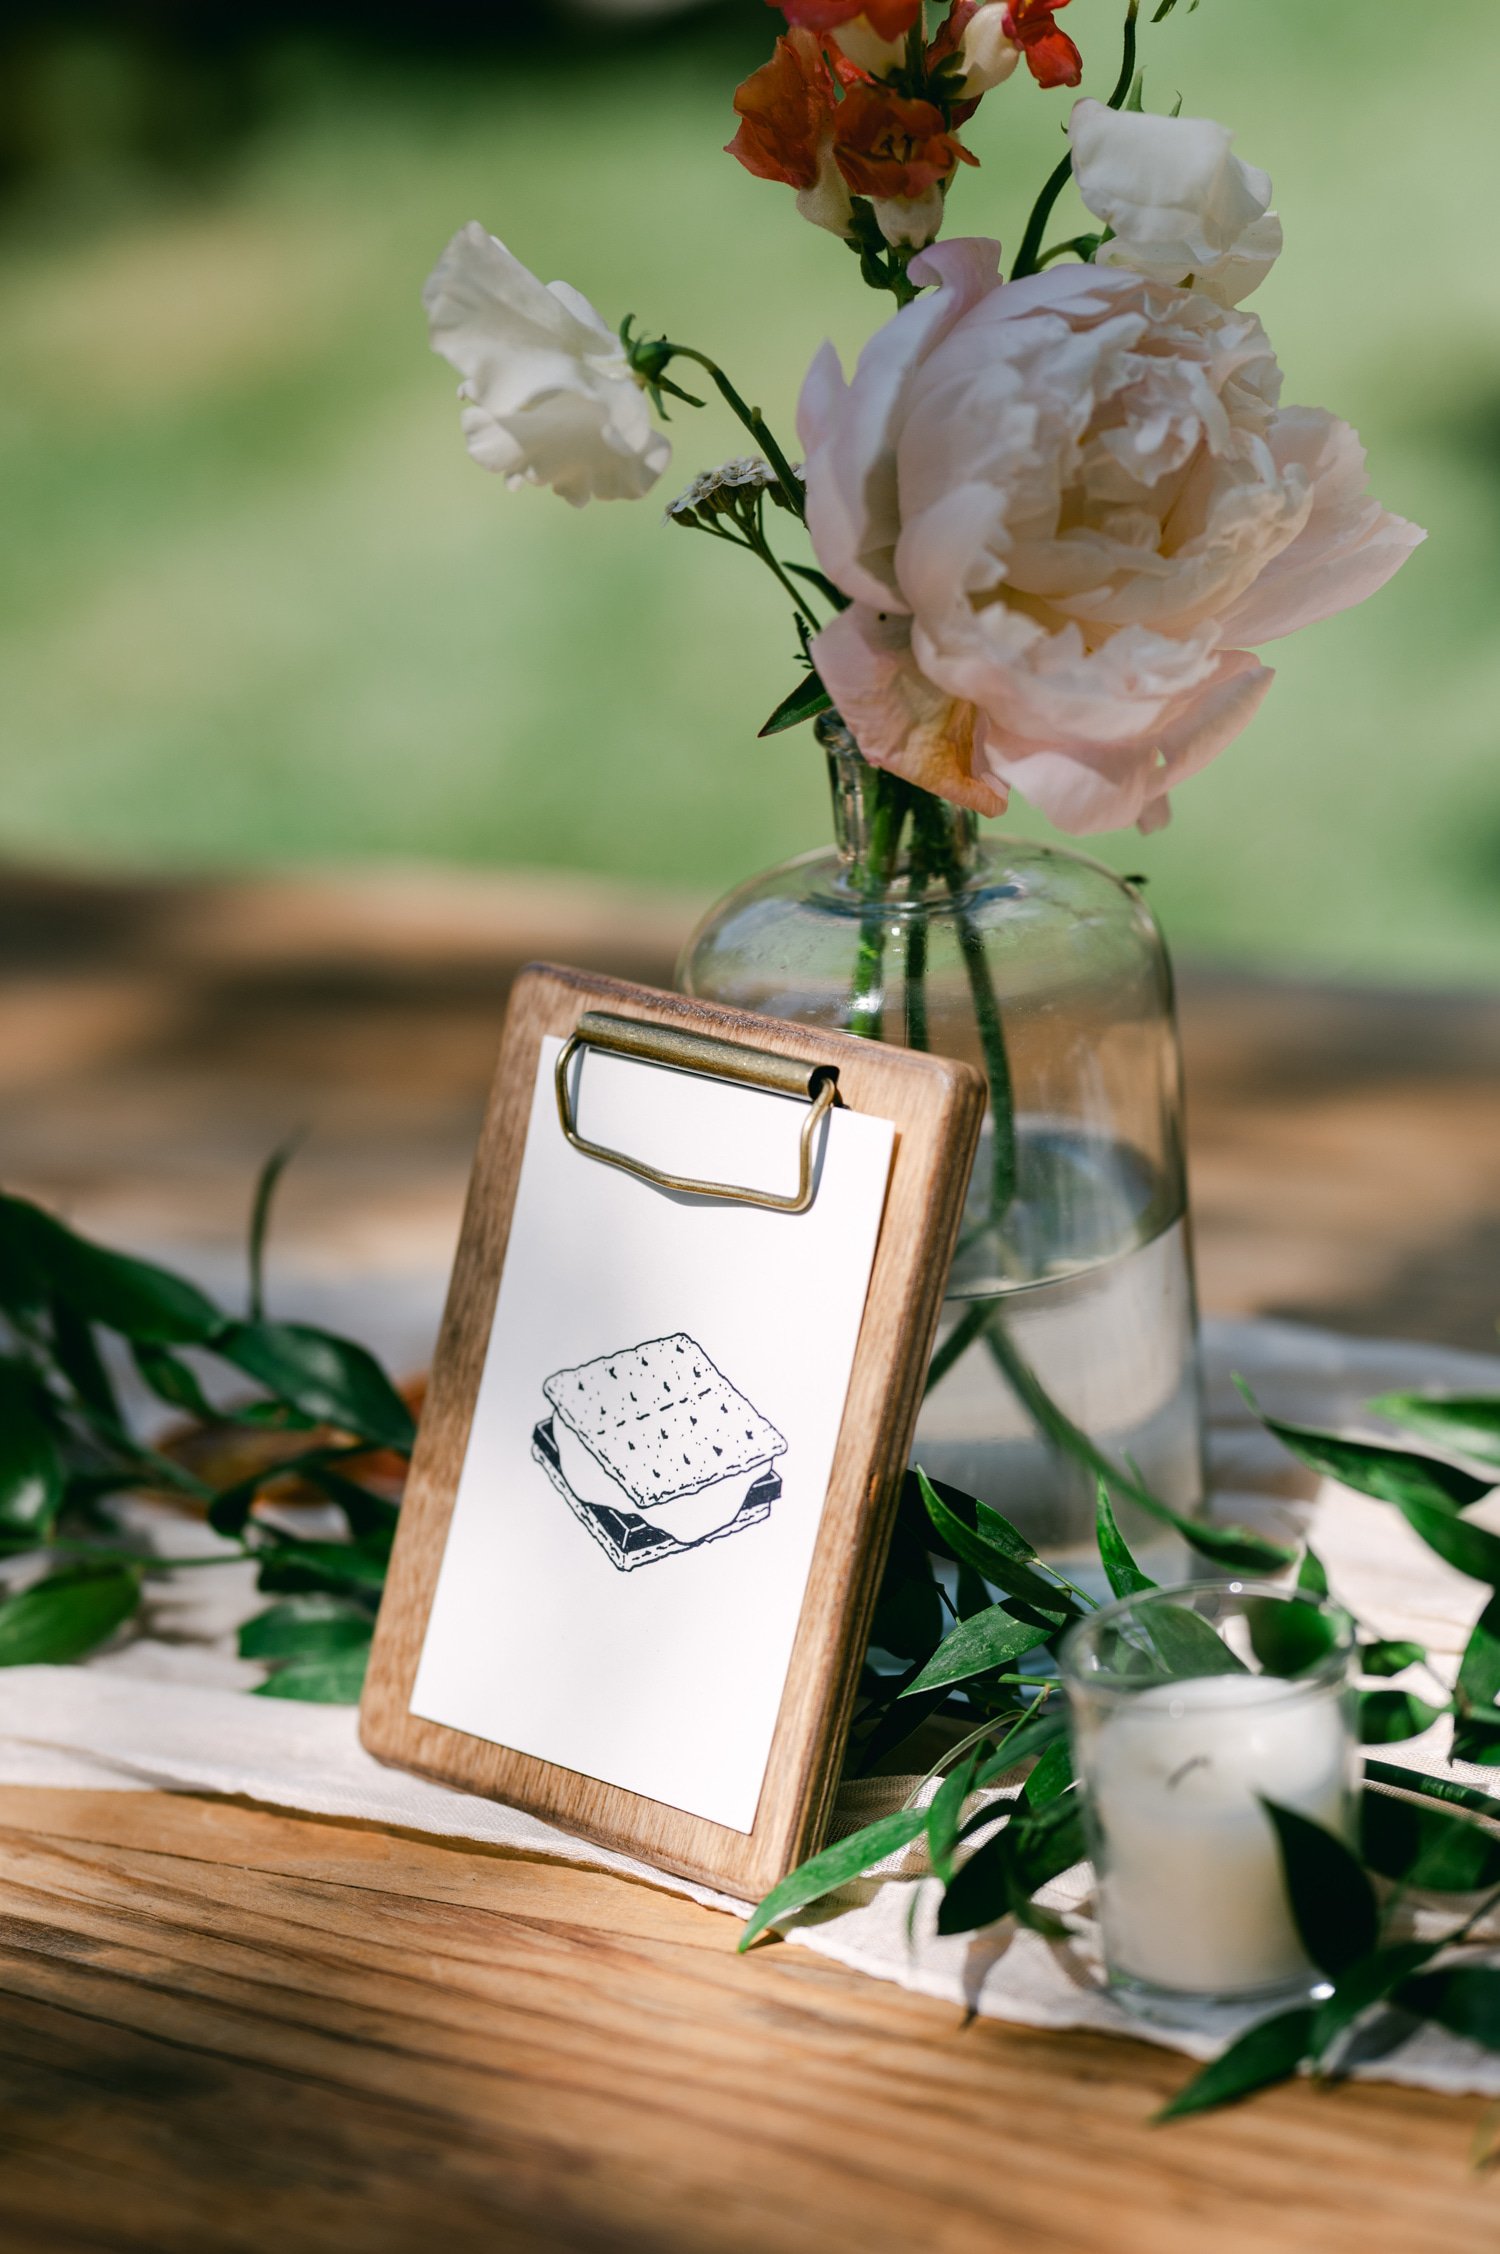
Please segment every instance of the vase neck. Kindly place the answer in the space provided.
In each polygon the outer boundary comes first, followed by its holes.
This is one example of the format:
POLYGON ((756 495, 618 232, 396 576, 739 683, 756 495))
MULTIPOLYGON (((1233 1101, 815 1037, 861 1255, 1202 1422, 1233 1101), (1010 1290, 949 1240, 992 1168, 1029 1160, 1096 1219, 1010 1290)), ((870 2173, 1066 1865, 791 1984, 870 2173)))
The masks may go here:
POLYGON ((850 880, 860 891, 914 897, 950 891, 973 875, 978 849, 977 816, 866 760, 844 722, 831 712, 818 718, 814 730, 827 758, 832 800, 835 844, 850 880))

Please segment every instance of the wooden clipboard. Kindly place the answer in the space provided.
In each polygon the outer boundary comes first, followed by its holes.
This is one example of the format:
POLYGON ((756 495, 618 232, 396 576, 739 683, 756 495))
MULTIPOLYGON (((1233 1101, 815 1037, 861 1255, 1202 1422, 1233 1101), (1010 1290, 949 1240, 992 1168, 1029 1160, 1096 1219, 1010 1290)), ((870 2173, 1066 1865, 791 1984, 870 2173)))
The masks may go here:
MULTIPOLYGON (((378 1759, 527 1810, 588 1838, 746 1898, 766 1891, 810 1851, 828 1816, 982 1117, 985 1083, 970 1065, 740 1012, 565 968, 534 964, 516 980, 473 1172, 461 1236, 361 1704, 360 1738, 378 1759), (571 1046, 582 1037, 678 1070, 713 1072, 803 1098, 811 1121, 800 1138, 806 1176, 816 1117, 831 1101, 892 1123, 896 1132, 886 1195, 838 1438, 754 1821, 747 1833, 412 1713, 412 1696, 485 1366, 543 1049, 548 1036, 571 1046)), ((562 1071, 556 1128, 602 1164, 630 1164, 629 1153, 593 1151, 569 1115, 562 1071)), ((661 1195, 734 1195, 734 1185, 669 1179, 661 1195)), ((791 1209, 808 1178, 761 1200, 791 1209)))

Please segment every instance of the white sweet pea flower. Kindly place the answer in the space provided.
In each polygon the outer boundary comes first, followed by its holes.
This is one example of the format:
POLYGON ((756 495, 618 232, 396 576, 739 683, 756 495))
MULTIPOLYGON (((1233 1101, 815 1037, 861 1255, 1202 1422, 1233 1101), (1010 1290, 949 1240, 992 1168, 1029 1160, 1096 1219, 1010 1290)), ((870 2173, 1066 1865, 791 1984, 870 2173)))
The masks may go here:
POLYGON ((563 281, 545 285, 479 224, 473 221, 454 235, 423 288, 432 346, 460 371, 464 436, 473 459, 515 488, 528 484, 549 485, 576 507, 598 499, 638 499, 654 484, 671 457, 670 442, 654 427, 646 398, 632 373, 623 345, 586 298, 563 281))
POLYGON ((1126 268, 1158 282, 1191 286, 1225 306, 1238 304, 1258 287, 1282 249, 1282 225, 1269 208, 1272 192, 1270 177, 1231 154, 1231 132, 1210 120, 1111 110, 1093 98, 1076 103, 1068 127, 1077 186, 1087 208, 1114 232, 1096 254, 1097 264, 1126 268))

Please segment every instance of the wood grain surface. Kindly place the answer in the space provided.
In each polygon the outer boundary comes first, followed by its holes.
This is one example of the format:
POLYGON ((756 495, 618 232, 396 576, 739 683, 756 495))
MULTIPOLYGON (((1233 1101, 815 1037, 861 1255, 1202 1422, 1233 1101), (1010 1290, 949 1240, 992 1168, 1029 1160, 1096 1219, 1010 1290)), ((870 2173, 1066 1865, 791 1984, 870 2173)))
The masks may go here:
POLYGON ((518 1807, 744 1899, 762 1896, 820 1842, 833 1795, 943 1293, 986 1099, 981 1074, 962 1064, 715 1007, 579 971, 535 964, 516 981, 474 1167, 460 1240, 361 1704, 361 1740, 380 1758, 518 1807), (753 1828, 747 1834, 413 1714, 410 1704, 474 1417, 506 1251, 544 1039, 570 1036, 593 1009, 836 1070, 841 1104, 896 1127, 883 1217, 829 1482, 753 1828))
POLYGON ((981 2254, 1428 2254, 1493 2254, 1500 2228, 1500 2185, 1467 2165, 1480 2104, 1376 2087, 1286 2091, 1209 2121, 1153 2130, 1149 2115, 1190 2069, 1172 2055, 1116 2040, 1008 2029, 870 1981, 782 1943, 736 1960, 731 1920, 650 1888, 500 1853, 188 1798, 0 1790, 0 2239, 9 2254, 343 2254, 490 2254, 510 2249, 640 2250, 640 2254, 981 2254))
MULTIPOLYGON (((1145 2045, 980 2023, 777 1942, 737 1960, 733 1922, 654 1890, 562 1866, 202 1799, 0 1790, 0 2246, 6 2254, 511 2254, 512 2248, 631 2254, 1332 2254, 1496 2254, 1500 2181, 1469 2166, 1482 2103, 1372 2086, 1277 2091, 1236 2112, 1157 2131, 1149 2116, 1190 2067, 1145 2045)), ((313 1130, 288 1180, 283 1239, 299 1256, 388 1279, 451 1249, 509 977, 536 952, 662 981, 692 906, 562 880, 403 876, 160 884, 14 875, 0 878, 0 1175, 124 1242, 197 1247, 238 1242, 255 1165, 290 1126, 313 1130)), ((1485 995, 1390 993, 1188 968, 1181 982, 1200 1269, 1210 1313, 1264 1312, 1493 1349, 1500 1296, 1500 1003, 1485 995)))

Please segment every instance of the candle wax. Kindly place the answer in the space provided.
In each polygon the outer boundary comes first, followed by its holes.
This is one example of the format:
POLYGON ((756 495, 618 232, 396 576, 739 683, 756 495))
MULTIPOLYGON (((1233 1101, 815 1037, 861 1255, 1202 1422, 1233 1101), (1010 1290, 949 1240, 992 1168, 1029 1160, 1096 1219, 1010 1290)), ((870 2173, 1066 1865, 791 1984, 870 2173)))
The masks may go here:
POLYGON ((1113 1971, 1164 1988, 1224 1996, 1282 1985, 1310 1972, 1287 1900, 1276 1836, 1259 1799, 1272 1799, 1339 1833, 1347 1834, 1350 1743, 1339 1686, 1303 1690, 1277 1677, 1231 1674, 1159 1684, 1124 1699, 1103 1717, 1085 1751, 1094 1816, 1100 1837, 1099 1903, 1106 1953, 1113 1971))

